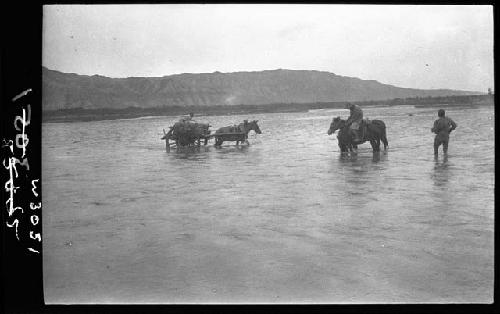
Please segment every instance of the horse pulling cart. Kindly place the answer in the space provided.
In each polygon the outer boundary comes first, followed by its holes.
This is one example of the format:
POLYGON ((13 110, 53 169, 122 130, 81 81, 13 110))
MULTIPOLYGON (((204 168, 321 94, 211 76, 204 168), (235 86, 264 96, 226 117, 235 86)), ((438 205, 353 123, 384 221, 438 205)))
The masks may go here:
POLYGON ((248 120, 244 120, 242 124, 219 128, 213 135, 209 129, 210 125, 206 123, 198 123, 191 121, 179 121, 169 128, 168 132, 163 129, 164 136, 161 139, 166 141, 166 150, 168 151, 174 147, 176 148, 194 146, 200 146, 203 139, 205 146, 210 138, 215 138, 215 146, 220 147, 224 141, 235 141, 237 145, 244 142, 248 145, 248 133, 253 130, 256 134, 262 134, 256 120, 249 122, 248 120))
POLYGON ((215 137, 215 146, 220 147, 224 141, 235 141, 237 145, 244 142, 249 146, 248 137, 248 133, 253 130, 255 133, 260 134, 262 133, 257 123, 259 120, 254 120, 248 123, 248 120, 244 120, 241 124, 237 125, 219 128, 214 134, 209 137, 215 137))

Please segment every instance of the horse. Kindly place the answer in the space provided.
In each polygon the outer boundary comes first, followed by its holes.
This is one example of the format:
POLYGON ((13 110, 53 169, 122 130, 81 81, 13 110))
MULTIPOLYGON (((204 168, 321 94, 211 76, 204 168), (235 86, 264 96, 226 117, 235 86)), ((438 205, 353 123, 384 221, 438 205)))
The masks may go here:
MULTIPOLYGON (((350 133, 348 128, 343 127, 339 129, 339 131, 337 135, 338 143, 341 153, 348 153, 350 150, 351 154, 353 151, 353 147, 357 149, 357 145, 353 145, 352 142, 352 137, 350 133)), ((332 123, 327 133, 330 135, 336 131, 337 129, 332 128, 333 122, 332 123)))
POLYGON ((164 135, 161 139, 166 141, 166 145, 167 151, 170 147, 170 140, 174 140, 177 147, 194 146, 197 141, 197 146, 201 146, 201 139, 204 139, 204 145, 207 145, 210 133, 209 129, 210 125, 207 123, 179 122, 176 122, 173 126, 172 125, 167 133, 163 129, 164 135))
POLYGON ((244 119, 244 122, 238 125, 223 127, 219 128, 212 136, 216 138, 215 146, 221 146, 224 141, 236 141, 236 145, 239 145, 239 142, 244 142, 249 146, 248 137, 248 133, 252 130, 258 134, 262 133, 257 123, 259 120, 254 120, 250 122, 244 119))
POLYGON ((340 117, 337 117, 332 120, 328 132, 328 136, 338 130, 339 130, 338 139, 338 144, 342 152, 353 151, 353 147, 357 149, 357 145, 369 141, 375 153, 380 151, 380 141, 382 141, 384 145, 384 150, 387 150, 388 144, 386 136, 386 128, 385 123, 381 120, 371 120, 368 124, 364 119, 360 125, 361 136, 362 140, 359 142, 354 142, 352 138, 352 133, 346 123, 346 120, 341 119, 340 117))

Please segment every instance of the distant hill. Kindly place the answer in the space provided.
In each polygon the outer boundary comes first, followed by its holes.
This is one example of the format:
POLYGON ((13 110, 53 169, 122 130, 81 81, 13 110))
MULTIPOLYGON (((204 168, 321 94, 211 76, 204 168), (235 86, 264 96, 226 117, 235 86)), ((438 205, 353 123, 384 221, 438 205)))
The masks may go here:
POLYGON ((451 90, 444 89, 426 90, 395 87, 372 80, 362 80, 358 78, 340 76, 329 72, 298 70, 272 70, 253 72, 182 74, 159 77, 146 77, 112 78, 96 75, 90 76, 58 72, 44 67, 42 73, 42 83, 43 87, 42 102, 44 111, 81 108, 86 109, 123 109, 132 107, 143 108, 156 108, 178 106, 254 105, 284 103, 300 103, 385 100, 397 98, 483 94, 478 92, 451 90))

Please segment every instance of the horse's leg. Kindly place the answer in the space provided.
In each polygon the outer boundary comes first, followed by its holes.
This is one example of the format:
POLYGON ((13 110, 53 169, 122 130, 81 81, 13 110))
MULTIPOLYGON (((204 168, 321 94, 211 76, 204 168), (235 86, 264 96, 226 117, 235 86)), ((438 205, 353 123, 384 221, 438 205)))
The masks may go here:
POLYGON ((386 135, 386 129, 384 126, 381 139, 384 145, 384 150, 387 150, 388 146, 388 141, 386 135))
POLYGON ((205 136, 204 142, 204 146, 206 146, 208 142, 208 138, 206 137, 205 136))
POLYGON ((378 134, 377 130, 372 130, 374 129, 370 126, 366 126, 368 127, 365 130, 365 140, 369 141, 371 145, 374 152, 377 151, 377 140, 378 134))
POLYGON ((354 144, 350 144, 350 149, 351 153, 357 154, 357 145, 354 144))

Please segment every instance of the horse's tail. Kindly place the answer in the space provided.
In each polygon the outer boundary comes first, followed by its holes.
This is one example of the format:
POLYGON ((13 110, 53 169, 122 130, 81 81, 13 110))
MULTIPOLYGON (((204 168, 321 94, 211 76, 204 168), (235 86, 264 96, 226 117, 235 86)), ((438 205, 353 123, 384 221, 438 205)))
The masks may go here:
POLYGON ((386 127, 385 123, 381 120, 373 120, 372 123, 374 123, 379 126, 381 130, 381 134, 380 138, 384 145, 384 149, 387 149, 388 145, 388 142, 386 132, 386 127))
POLYGON ((384 149, 387 149, 388 145, 388 142, 386 134, 386 128, 384 128, 383 133, 383 135, 381 139, 384 144, 384 149))

